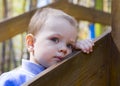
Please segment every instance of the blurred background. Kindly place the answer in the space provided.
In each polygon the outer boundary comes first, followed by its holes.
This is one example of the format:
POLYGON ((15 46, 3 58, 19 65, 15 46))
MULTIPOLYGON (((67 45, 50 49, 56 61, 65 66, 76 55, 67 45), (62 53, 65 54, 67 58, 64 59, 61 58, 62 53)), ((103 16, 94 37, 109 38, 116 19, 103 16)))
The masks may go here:
MULTIPOLYGON (((29 55, 26 48, 24 39, 26 34, 26 32, 19 34, 15 36, 8 40, 4 41, 0 43, 0 74, 7 71, 12 70, 14 68, 18 67, 21 63, 21 59, 23 58, 28 59, 29 55)), ((6 20, 20 15, 31 10, 33 10, 37 8, 40 8, 49 4, 53 3, 59 0, 0 0, 0 22, 2 22, 6 20)), ((111 28, 111 27, 107 25, 103 25, 98 23, 88 22, 89 21, 80 20, 79 22, 78 20, 79 26, 79 32, 78 36, 80 40, 83 39, 90 39, 94 40, 94 39, 102 34, 107 28, 111 28)), ((69 0, 69 2, 74 4, 77 5, 83 6, 88 8, 100 10, 109 13, 111 13, 111 0, 69 0)))

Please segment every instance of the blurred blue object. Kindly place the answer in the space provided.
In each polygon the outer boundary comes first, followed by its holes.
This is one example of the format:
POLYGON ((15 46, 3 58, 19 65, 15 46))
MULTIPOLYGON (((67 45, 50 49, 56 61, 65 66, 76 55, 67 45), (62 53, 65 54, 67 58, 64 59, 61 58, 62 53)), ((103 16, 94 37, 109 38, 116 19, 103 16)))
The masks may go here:
POLYGON ((89 26, 90 34, 90 38, 93 39, 95 38, 95 28, 93 23, 92 22, 89 26))

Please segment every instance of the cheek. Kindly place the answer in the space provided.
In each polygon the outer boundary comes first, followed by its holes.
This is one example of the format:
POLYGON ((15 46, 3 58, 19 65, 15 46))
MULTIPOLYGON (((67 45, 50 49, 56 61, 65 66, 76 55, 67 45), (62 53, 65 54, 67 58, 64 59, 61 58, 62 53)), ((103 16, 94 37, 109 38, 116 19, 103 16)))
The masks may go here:
POLYGON ((34 50, 34 54, 36 55, 45 56, 54 55, 56 52, 57 48, 53 45, 49 43, 42 43, 44 44, 39 44, 41 45, 37 44, 35 45, 34 50))

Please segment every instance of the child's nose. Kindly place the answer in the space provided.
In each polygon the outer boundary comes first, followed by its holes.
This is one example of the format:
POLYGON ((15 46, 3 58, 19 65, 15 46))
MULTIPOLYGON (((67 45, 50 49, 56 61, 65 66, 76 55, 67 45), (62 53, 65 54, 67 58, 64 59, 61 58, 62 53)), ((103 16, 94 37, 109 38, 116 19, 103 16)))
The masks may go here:
POLYGON ((65 56, 67 54, 67 50, 65 49, 61 49, 60 52, 62 52, 65 56))
POLYGON ((63 53, 65 56, 67 53, 67 47, 65 46, 61 46, 59 50, 59 52, 63 53))

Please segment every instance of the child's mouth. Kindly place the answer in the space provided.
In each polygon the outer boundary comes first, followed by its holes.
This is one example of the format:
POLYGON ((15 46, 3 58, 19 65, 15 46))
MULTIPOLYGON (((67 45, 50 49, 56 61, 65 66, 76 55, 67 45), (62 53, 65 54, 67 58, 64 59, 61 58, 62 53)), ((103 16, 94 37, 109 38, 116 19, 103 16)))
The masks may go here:
POLYGON ((63 60, 63 57, 59 56, 55 56, 55 59, 56 57, 58 62, 59 62, 63 60))

